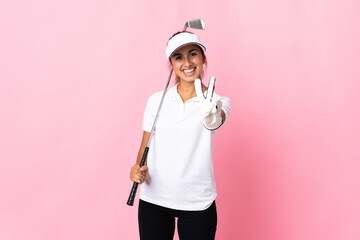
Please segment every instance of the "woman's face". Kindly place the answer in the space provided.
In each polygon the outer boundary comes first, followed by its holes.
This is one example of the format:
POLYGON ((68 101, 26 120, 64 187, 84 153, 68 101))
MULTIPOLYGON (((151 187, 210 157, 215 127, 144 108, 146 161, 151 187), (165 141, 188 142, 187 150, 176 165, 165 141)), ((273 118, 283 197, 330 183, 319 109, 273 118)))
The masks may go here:
POLYGON ((187 45, 175 51, 171 58, 170 58, 172 66, 176 74, 180 79, 180 81, 193 81, 197 78, 200 78, 200 75, 203 69, 204 60, 199 46, 194 44, 190 44, 192 45, 187 45))

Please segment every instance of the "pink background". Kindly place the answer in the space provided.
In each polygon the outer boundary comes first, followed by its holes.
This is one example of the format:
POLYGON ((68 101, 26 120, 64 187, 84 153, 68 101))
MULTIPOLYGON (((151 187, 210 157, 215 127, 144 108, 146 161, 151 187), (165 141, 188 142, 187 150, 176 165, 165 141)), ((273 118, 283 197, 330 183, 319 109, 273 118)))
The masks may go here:
POLYGON ((163 89, 168 75, 165 47, 167 39, 191 18, 203 17, 208 25, 206 31, 196 31, 206 45, 209 63, 205 83, 211 74, 217 77, 217 92, 230 98, 232 102, 232 114, 228 123, 216 134, 214 150, 214 161, 218 192, 218 226, 217 239, 278 240, 351 240, 360 239, 360 45, 360 2, 356 0, 284 0, 170 1, 166 0, 112 1, 71 0, 61 1, 33 0, 2 0, 0 7, 0 240, 93 240, 138 239, 137 220, 137 205, 128 208, 126 202, 131 186, 128 176, 130 167, 135 161, 142 134, 142 117, 147 98, 153 93, 163 89))

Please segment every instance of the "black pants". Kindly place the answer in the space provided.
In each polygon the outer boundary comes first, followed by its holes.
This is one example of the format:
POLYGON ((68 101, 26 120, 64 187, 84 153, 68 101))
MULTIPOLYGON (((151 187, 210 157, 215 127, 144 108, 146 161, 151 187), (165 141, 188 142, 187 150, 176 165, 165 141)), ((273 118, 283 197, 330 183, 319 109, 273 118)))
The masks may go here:
POLYGON ((178 223, 177 227, 180 240, 215 240, 215 235, 217 223, 217 214, 215 200, 210 207, 205 210, 199 211, 187 211, 170 209, 156 205, 140 200, 139 205, 138 217, 140 237, 141 240, 172 240, 174 235, 175 225, 175 217, 178 217, 178 223))

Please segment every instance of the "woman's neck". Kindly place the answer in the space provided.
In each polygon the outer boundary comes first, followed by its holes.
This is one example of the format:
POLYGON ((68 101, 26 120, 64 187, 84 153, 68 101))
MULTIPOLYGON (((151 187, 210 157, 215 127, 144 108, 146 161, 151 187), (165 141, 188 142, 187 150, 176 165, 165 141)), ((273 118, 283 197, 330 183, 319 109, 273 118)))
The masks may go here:
MULTIPOLYGON (((178 93, 184 102, 185 102, 190 99, 194 97, 196 97, 196 92, 194 84, 194 82, 180 81, 180 82, 177 88, 178 93)), ((206 91, 206 89, 204 85, 202 83, 202 90, 205 91, 206 91)))
POLYGON ((194 85, 194 82, 190 82, 180 81, 180 82, 177 88, 178 93, 184 102, 185 102, 190 99, 194 97, 196 97, 196 93, 194 85))

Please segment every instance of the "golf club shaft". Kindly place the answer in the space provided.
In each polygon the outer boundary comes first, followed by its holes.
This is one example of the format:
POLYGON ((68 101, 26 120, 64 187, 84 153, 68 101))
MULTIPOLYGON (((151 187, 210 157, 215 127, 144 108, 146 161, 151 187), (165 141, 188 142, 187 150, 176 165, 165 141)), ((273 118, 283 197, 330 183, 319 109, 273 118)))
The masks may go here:
MULTIPOLYGON (((171 69, 168 80, 163 93, 159 106, 151 131, 150 136, 145 149, 140 163, 140 167, 144 166, 145 163, 147 158, 148 153, 151 140, 156 128, 156 124, 162 105, 165 95, 166 94, 173 71, 173 69, 171 69)), ((133 206, 134 201, 139 183, 135 182, 134 182, 128 198, 127 205, 132 206, 133 206)))

